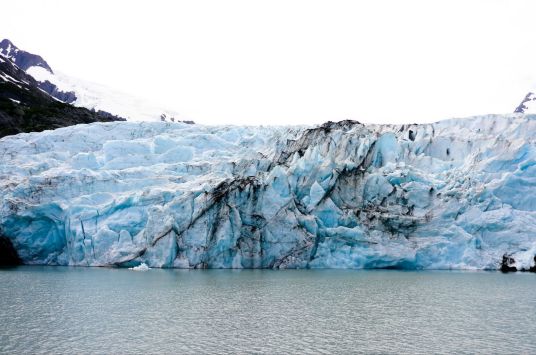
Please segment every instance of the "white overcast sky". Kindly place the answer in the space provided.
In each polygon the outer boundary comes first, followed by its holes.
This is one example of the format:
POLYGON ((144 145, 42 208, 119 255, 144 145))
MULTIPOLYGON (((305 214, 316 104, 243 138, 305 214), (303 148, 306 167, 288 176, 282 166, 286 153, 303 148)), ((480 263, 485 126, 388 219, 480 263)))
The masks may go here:
POLYGON ((2 2, 0 21, 0 37, 10 38, 18 47, 42 55, 54 69, 77 77, 104 84, 163 104, 178 111, 184 119, 192 119, 201 123, 280 124, 320 123, 328 120, 355 119, 364 122, 428 122, 446 118, 489 113, 511 112, 528 91, 536 89, 536 1, 507 0, 383 1, 233 1, 163 1, 159 0, 129 1, 96 0, 66 1, 25 0, 2 2))

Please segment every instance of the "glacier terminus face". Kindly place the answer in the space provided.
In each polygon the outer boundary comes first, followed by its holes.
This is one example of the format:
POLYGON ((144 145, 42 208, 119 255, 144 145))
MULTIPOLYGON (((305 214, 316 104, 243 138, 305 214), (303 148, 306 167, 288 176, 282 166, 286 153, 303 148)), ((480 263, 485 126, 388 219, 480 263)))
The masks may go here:
POLYGON ((419 269, 496 269, 507 266, 521 271, 535 268, 536 242, 536 115, 484 115, 417 125, 364 125, 354 121, 330 122, 318 127, 262 127, 208 126, 158 122, 115 122, 73 126, 56 130, 10 136, 0 139, 0 234, 10 239, 24 263, 32 264, 133 267, 144 263, 149 267, 192 268, 396 268, 419 269))

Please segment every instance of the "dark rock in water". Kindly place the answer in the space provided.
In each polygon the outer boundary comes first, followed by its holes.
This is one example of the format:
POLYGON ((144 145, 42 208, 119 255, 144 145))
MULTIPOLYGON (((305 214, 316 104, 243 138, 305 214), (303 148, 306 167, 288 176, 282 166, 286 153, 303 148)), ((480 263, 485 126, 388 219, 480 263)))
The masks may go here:
POLYGON ((515 264, 515 260, 510 256, 504 253, 501 264, 500 269, 503 272, 516 272, 517 270, 518 269, 514 266, 515 264))
POLYGON ((536 256, 534 256, 534 262, 533 267, 532 265, 529 269, 529 272, 535 272, 536 274, 536 256))
POLYGON ((0 266, 13 266, 22 264, 21 260, 19 257, 17 252, 13 246, 10 239, 4 236, 0 236, 0 266))

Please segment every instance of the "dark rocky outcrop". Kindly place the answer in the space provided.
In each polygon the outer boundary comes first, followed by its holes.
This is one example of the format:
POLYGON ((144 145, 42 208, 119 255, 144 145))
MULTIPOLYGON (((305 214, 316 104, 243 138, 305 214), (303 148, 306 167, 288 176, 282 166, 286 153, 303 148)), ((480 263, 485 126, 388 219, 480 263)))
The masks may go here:
POLYGON ((516 266, 515 265, 515 260, 510 256, 506 254, 504 254, 500 265, 500 270, 503 272, 516 272, 517 270, 516 266))
POLYGON ((0 112, 0 137, 26 132, 39 131, 58 128, 83 123, 119 121, 124 119, 105 112, 93 111, 61 102, 47 94, 39 87, 39 83, 5 56, 0 56, 0 112))
POLYGON ((57 88, 58 87, 47 80, 43 82, 38 82, 38 87, 53 97, 63 102, 67 103, 71 103, 75 102, 77 98, 74 92, 72 91, 61 91, 57 88))
POLYGON ((37 55, 21 50, 14 45, 11 41, 7 39, 3 39, 0 43, 0 54, 1 54, 10 59, 20 68, 25 71, 29 68, 33 66, 37 66, 47 69, 50 73, 54 73, 48 64, 41 56, 37 55))
POLYGON ((0 267, 20 265, 22 262, 10 239, 4 236, 0 235, 0 267))
POLYGON ((167 122, 168 118, 170 122, 175 122, 187 124, 195 124, 195 122, 191 120, 175 120, 175 118, 171 116, 168 117, 165 113, 162 113, 160 116, 160 120, 163 122, 167 122))
MULTIPOLYGON (((24 71, 26 71, 30 68, 36 66, 41 67, 53 74, 52 68, 48 64, 41 56, 30 53, 20 49, 7 39, 5 39, 0 42, 0 55, 3 57, 8 59, 18 67, 24 71)), ((74 92, 70 91, 62 91, 54 84, 47 80, 43 82, 37 82, 38 87, 53 97, 65 103, 71 103, 75 102, 77 98, 74 92)))
POLYGON ((516 262, 513 257, 509 256, 511 255, 504 254, 502 260, 500 264, 500 270, 505 273, 510 272, 514 272, 518 271, 527 272, 525 271, 532 272, 536 272, 536 256, 534 256, 533 260, 534 262, 532 266, 528 269, 524 268, 519 269, 515 266, 516 262))
POLYGON ((533 92, 529 92, 524 98, 514 111, 514 113, 525 113, 529 109, 528 105, 533 101, 535 105, 536 103, 536 96, 533 92))
POLYGON ((535 272, 536 274, 536 257, 535 255, 533 259, 534 262, 533 267, 532 265, 529 269, 529 272, 535 272))

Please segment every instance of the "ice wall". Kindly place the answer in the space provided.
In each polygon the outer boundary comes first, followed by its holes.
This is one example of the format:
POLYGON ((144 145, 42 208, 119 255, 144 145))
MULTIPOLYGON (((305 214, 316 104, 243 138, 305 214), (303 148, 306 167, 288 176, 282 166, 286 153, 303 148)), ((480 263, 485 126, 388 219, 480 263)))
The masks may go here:
POLYGON ((536 253, 536 115, 491 115, 420 125, 364 125, 349 120, 315 127, 224 127, 161 123, 116 122, 74 126, 51 131, 6 137, 0 140, 0 233, 10 238, 25 263, 100 266, 105 265, 134 266, 144 262, 151 267, 206 268, 373 268, 496 269, 505 263, 520 270, 533 267, 536 253))

